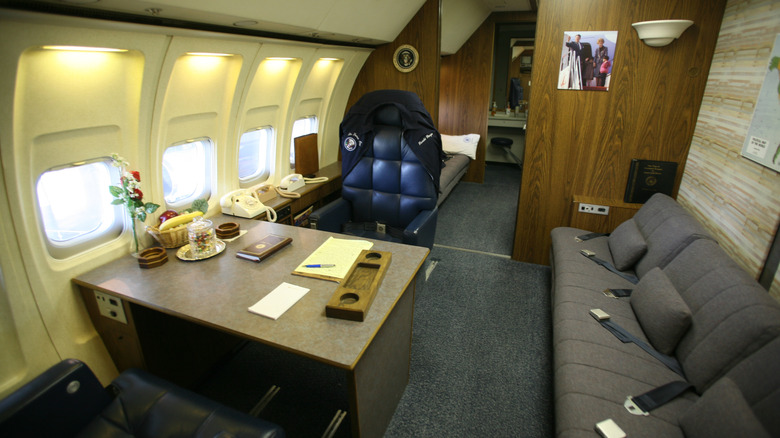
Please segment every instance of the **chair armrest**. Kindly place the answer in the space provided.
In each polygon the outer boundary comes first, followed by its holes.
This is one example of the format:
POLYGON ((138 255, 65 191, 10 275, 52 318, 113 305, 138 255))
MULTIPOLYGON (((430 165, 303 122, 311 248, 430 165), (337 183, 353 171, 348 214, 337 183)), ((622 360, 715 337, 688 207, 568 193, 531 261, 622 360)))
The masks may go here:
POLYGON ((351 211, 351 204, 342 198, 338 199, 312 212, 309 218, 312 229, 341 233, 343 223, 349 222, 352 216, 351 211))
POLYGON ((110 387, 115 391, 116 397, 109 407, 104 410, 99 419, 91 423, 80 436, 91 437, 122 436, 131 435, 153 437, 173 436, 230 437, 283 438, 286 433, 277 425, 238 411, 213 400, 178 386, 170 382, 138 369, 130 369, 125 371, 111 383, 110 387))
POLYGON ((74 436, 96 417, 111 402, 111 397, 86 364, 74 359, 66 359, 55 365, 18 389, 0 402, 0 437, 44 436, 74 436))
POLYGON ((432 249, 434 242, 438 212, 438 208, 434 206, 434 209, 421 211, 407 227, 404 231, 404 243, 420 246, 424 246, 432 249))

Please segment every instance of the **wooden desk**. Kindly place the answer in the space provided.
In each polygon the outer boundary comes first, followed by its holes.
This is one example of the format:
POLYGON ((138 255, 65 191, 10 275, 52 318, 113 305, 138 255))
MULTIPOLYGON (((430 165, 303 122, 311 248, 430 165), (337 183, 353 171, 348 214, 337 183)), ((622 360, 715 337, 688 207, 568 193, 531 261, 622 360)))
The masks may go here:
POLYGON ((347 236, 310 229, 220 215, 212 219, 216 225, 229 221, 238 222, 248 233, 227 245, 223 253, 204 261, 186 262, 176 259, 175 250, 168 250, 169 262, 155 269, 140 269, 135 259, 129 255, 72 279, 80 289, 91 318, 120 371, 130 366, 149 368, 153 354, 165 354, 165 348, 156 345, 158 338, 166 335, 167 328, 154 326, 148 317, 138 318, 139 314, 168 314, 195 326, 204 326, 304 356, 343 370, 347 375, 353 436, 382 436, 408 383, 415 281, 417 274, 429 251, 425 248, 374 240, 373 249, 392 252, 392 261, 365 320, 361 322, 326 318, 325 307, 338 285, 333 282, 291 275, 292 270, 330 236, 342 238, 347 236), (250 313, 247 309, 267 294, 283 281, 311 289, 306 295, 276 321, 250 313), (259 264, 236 258, 236 252, 270 233, 292 237, 292 244, 259 264), (99 291, 121 301, 127 320, 125 324, 100 315, 94 291, 99 291))

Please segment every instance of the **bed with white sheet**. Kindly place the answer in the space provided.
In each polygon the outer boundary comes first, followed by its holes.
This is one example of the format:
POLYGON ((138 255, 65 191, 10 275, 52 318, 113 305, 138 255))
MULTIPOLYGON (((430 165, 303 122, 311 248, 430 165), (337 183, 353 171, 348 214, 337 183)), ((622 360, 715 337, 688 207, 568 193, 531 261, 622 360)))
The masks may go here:
POLYGON ((469 134, 456 136, 441 134, 442 140, 442 148, 446 155, 440 178, 440 191, 437 206, 443 202, 467 171, 471 161, 476 159, 476 151, 480 136, 479 134, 469 134))

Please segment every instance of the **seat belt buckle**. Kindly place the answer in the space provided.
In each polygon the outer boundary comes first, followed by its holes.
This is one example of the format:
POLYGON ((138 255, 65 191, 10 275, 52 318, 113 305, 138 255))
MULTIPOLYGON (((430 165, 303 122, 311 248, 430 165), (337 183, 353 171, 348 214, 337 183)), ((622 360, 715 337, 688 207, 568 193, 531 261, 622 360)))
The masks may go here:
POLYGON ((632 396, 628 396, 624 402, 624 406, 628 412, 634 415, 643 416, 649 416, 649 412, 644 411, 644 409, 640 408, 634 401, 632 396))
POLYGON ((386 224, 384 224, 377 222, 376 225, 376 230, 378 233, 385 234, 386 232, 386 224))
POLYGON ((574 238, 575 242, 580 243, 584 241, 579 237, 579 236, 575 236, 574 238))
POLYGON ((600 322, 603 321, 608 320, 610 319, 610 315, 601 309, 590 309, 590 310, 589 314, 595 319, 600 322))
POLYGON ((579 251, 581 254, 589 258, 595 256, 595 252, 585 249, 583 249, 579 251))
POLYGON ((594 428, 599 435, 604 438, 626 438, 626 433, 611 419, 607 419, 596 424, 594 428))
POLYGON ((603 294, 608 297, 611 298, 617 299, 618 297, 614 295, 614 294, 611 290, 607 288, 602 291, 603 294))

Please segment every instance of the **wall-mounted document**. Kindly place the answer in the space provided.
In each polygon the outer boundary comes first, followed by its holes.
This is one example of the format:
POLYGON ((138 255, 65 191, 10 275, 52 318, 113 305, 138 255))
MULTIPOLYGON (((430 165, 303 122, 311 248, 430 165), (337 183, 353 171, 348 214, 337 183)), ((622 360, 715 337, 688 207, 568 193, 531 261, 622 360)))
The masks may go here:
POLYGON ((332 281, 341 282, 357 259, 361 251, 369 249, 373 246, 372 242, 364 240, 344 239, 339 239, 331 237, 304 260, 291 274, 322 279, 332 281), (329 265, 326 267, 306 267, 315 265, 329 265))

